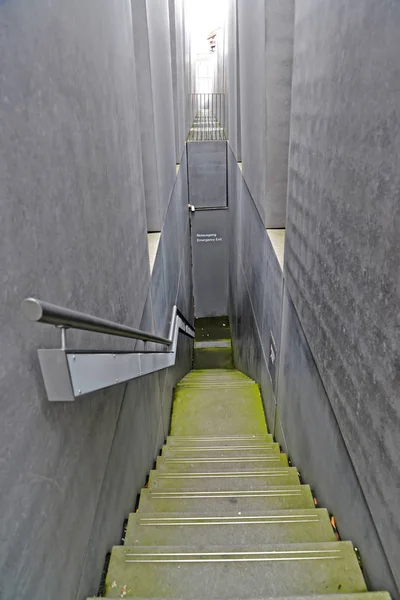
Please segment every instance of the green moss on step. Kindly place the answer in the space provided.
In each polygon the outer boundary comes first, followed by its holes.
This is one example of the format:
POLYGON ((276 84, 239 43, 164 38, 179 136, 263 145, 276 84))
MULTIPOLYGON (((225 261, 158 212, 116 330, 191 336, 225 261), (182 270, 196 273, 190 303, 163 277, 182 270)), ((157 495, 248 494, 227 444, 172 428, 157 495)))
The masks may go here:
POLYGON ((177 387, 173 405, 171 435, 226 435, 251 434, 255 435, 268 433, 265 418, 259 387, 246 381, 241 386, 239 382, 230 388, 228 381, 223 384, 211 383, 209 387, 203 388, 204 379, 200 375, 194 379, 200 387, 193 387, 193 380, 187 387, 183 384, 177 387))

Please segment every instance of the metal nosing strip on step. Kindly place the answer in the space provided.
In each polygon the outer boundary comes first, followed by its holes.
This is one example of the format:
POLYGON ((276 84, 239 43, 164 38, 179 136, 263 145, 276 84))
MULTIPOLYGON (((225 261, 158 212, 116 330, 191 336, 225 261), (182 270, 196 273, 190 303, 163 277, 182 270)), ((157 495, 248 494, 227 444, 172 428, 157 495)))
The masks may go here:
POLYGON ((197 441, 224 441, 255 440, 262 439, 269 436, 267 434, 259 434, 255 435, 248 435, 218 436, 168 436, 169 441, 173 441, 177 440, 180 441, 197 441))
POLYGON ((341 548, 334 549, 328 548, 330 549, 290 550, 246 551, 230 551, 198 552, 152 552, 144 553, 132 552, 132 550, 127 550, 124 556, 179 556, 236 556, 266 556, 273 555, 271 556, 286 555, 321 555, 342 554, 341 548))
POLYGON ((284 455, 278 454, 275 456, 252 456, 244 458, 240 457, 228 457, 212 458, 165 458, 165 463, 179 463, 177 464, 186 463, 205 463, 207 464, 215 462, 216 463, 227 463, 231 462, 237 464, 235 463, 250 462, 276 462, 280 461, 280 457, 284 455))
POLYGON ((242 520, 240 516, 235 519, 232 519, 228 521, 224 520, 202 521, 198 521, 194 520, 190 521, 182 521, 178 520, 169 522, 157 521, 159 522, 143 522, 143 520, 139 520, 139 525, 145 527, 166 527, 177 526, 181 527, 186 526, 204 526, 227 525, 257 525, 264 524, 269 525, 292 524, 319 523, 319 519, 310 517, 296 520, 284 518, 279 519, 260 518, 256 520, 242 520))
POLYGON ((225 562, 223 563, 232 562, 282 562, 286 561, 329 560, 341 559, 343 557, 337 556, 327 556, 329 555, 321 557, 268 557, 246 558, 229 558, 227 557, 219 559, 200 559, 202 558, 194 559, 155 559, 147 560, 143 559, 125 560, 125 563, 133 563, 138 564, 149 563, 153 564, 158 563, 212 563, 225 562))
POLYGON ((178 384, 177 389, 187 388, 196 389, 207 389, 222 388, 220 389, 228 388, 244 388, 253 386, 258 385, 253 382, 245 381, 232 382, 230 381, 222 382, 224 381, 210 381, 198 383, 199 382, 191 382, 187 381, 178 384))
MULTIPOLYGON (((139 520, 142 523, 146 521, 153 523, 164 522, 187 522, 200 521, 204 522, 223 521, 229 522, 230 521, 235 521, 239 518, 237 515, 232 516, 200 516, 192 517, 194 516, 182 517, 183 516, 175 517, 149 517, 141 516, 139 520)), ((286 512, 275 515, 240 515, 240 520, 250 522, 262 519, 265 520, 278 521, 282 519, 293 521, 306 518, 311 519, 317 522, 319 518, 317 514, 310 515, 306 513, 304 514, 286 515, 286 512)))
POLYGON ((327 560, 341 560, 343 556, 340 549, 336 550, 320 550, 270 551, 240 552, 223 552, 173 553, 134 553, 127 551, 125 555, 125 563, 179 563, 208 562, 212 563, 219 562, 251 562, 284 561, 327 560))
POLYGON ((250 490, 246 491, 242 490, 224 491, 208 491, 200 492, 196 491, 162 492, 157 492, 152 490, 148 490, 154 498, 170 499, 197 498, 222 497, 286 497, 303 495, 302 487, 298 485, 298 489, 288 490, 250 490))
POLYGON ((197 446, 196 447, 192 446, 185 447, 183 446, 167 445, 166 448, 176 451, 194 452, 195 451, 219 451, 254 450, 260 450, 269 449, 273 443, 261 446, 260 445, 254 446, 221 446, 217 447, 197 446))
POLYGON ((284 471, 266 471, 230 472, 208 473, 166 473, 155 471, 157 479, 186 479, 209 478, 237 478, 260 477, 282 477, 289 476, 292 472, 284 471))

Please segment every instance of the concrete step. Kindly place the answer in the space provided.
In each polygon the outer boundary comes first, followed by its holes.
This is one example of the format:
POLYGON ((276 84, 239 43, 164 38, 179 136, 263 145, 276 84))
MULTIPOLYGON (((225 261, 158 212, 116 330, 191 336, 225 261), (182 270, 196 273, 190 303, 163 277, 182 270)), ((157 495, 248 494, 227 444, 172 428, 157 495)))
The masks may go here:
POLYGON ((264 435, 268 433, 259 389, 255 383, 235 389, 224 386, 220 388, 212 387, 205 393, 204 389, 191 388, 178 386, 175 391, 175 397, 173 405, 171 428, 171 436, 180 435, 200 436, 205 435, 210 436, 239 435, 264 435))
POLYGON ((199 380, 197 381, 189 381, 185 383, 179 384, 175 387, 178 389, 191 389, 211 391, 224 389, 229 390, 242 390, 246 391, 247 387, 256 385, 252 380, 244 381, 234 381, 236 380, 228 381, 220 381, 222 380, 210 381, 199 380))
POLYGON ((130 546, 115 547, 112 552, 106 582, 106 597, 121 598, 121 588, 130 596, 146 598, 162 597, 169 598, 208 599, 212 598, 229 599, 236 597, 244 599, 260 596, 290 596, 297 595, 363 592, 367 590, 352 544, 348 542, 329 543, 265 545, 214 547, 194 546, 184 548, 173 546, 130 546))
POLYGON ((224 339, 214 340, 207 340, 195 341, 194 344, 194 348, 195 350, 199 349, 208 348, 232 348, 231 344, 231 340, 228 338, 222 338, 224 339))
POLYGON ((273 443, 273 436, 267 433, 259 435, 241 435, 219 436, 209 436, 205 435, 199 436, 178 436, 176 435, 167 437, 167 445, 180 446, 190 446, 195 447, 212 445, 213 446, 223 446, 247 447, 253 445, 258 446, 266 444, 267 445, 273 443))
POLYGON ((143 489, 140 497, 138 513, 164 512, 193 513, 197 512, 206 515, 218 515, 233 510, 243 512, 260 512, 276 510, 307 509, 314 509, 314 502, 309 485, 296 485, 294 486, 284 486, 254 491, 249 490, 207 491, 183 491, 179 489, 159 490, 143 489))
POLYGON ((276 445, 271 445, 271 448, 263 448, 252 450, 250 449, 238 450, 234 448, 222 450, 217 450, 216 448, 204 449, 188 449, 184 448, 180 449, 163 448, 162 453, 162 457, 181 458, 185 458, 216 459, 228 459, 233 460, 237 458, 239 459, 254 458, 261 459, 276 456, 280 454, 280 449, 277 443, 276 445))
POLYGON ((234 369, 194 369, 178 382, 178 385, 184 385, 189 382, 196 380, 197 381, 202 380, 208 382, 222 381, 255 382, 250 377, 234 369))
POLYGON ((300 485, 297 470, 293 467, 280 467, 261 470, 257 473, 253 471, 243 472, 226 472, 206 473, 163 473, 156 471, 151 471, 149 479, 148 488, 154 490, 158 489, 162 490, 179 489, 183 491, 223 491, 240 490, 244 491, 265 490, 275 486, 287 486, 300 485))
POLYGON ((288 460, 286 454, 281 453, 270 456, 257 458, 253 457, 242 458, 217 458, 179 457, 159 457, 157 460, 156 470, 160 472, 183 472, 188 473, 205 472, 210 473, 230 471, 258 471, 271 468, 280 467, 288 467, 288 460))
POLYGON ((271 444, 260 447, 250 448, 225 447, 222 450, 214 446, 201 448, 181 447, 164 446, 162 450, 162 457, 183 458, 198 458, 202 459, 215 458, 219 459, 252 458, 261 458, 275 456, 280 454, 280 448, 278 444, 271 444))
POLYGON ((153 513, 148 514, 132 513, 129 518, 125 541, 125 545, 186 546, 194 543, 206 546, 230 545, 273 544, 311 542, 335 542, 336 538, 330 523, 328 512, 324 509, 311 509, 309 510, 274 511, 255 514, 251 513, 241 514, 241 511, 222 512, 216 516, 205 516, 201 514, 153 513))
POLYGON ((216 342, 205 342, 195 343, 194 352, 194 369, 234 369, 232 349, 228 339, 227 343, 215 341, 216 342))
POLYGON ((253 380, 242 373, 234 369, 217 369, 201 369, 193 370, 182 379, 177 385, 177 387, 184 387, 190 385, 202 385, 206 386, 219 385, 238 385, 255 384, 253 380))
MULTIPOLYGON (((343 594, 338 593, 336 594, 317 594, 310 596, 293 595, 284 597, 268 596, 253 598, 249 598, 246 600, 391 600, 390 593, 378 591, 376 592, 370 592, 343 594)), ((153 598, 153 600, 167 600, 164 596, 163 598, 153 598)), ((235 598, 231 598, 230 600, 242 600, 236 596, 235 598)), ((182 597, 175 597, 175 600, 184 600, 182 597)), ((132 598, 124 596, 126 600, 133 600, 132 598)), ((96 597, 96 600, 104 600, 104 597, 100 598, 96 597)), ((135 598, 134 600, 144 600, 143 599, 135 598)), ((216 600, 223 600, 221 599, 213 599, 216 600)), ((88 600, 94 600, 89 598, 88 600)))
POLYGON ((198 378, 196 377, 201 376, 206 379, 207 378, 214 379, 218 377, 227 377, 230 379, 235 378, 247 380, 252 380, 249 377, 240 371, 235 369, 234 370, 226 369, 211 370, 205 369, 203 370, 200 369, 196 370, 192 370, 181 379, 180 383, 184 382, 193 378, 198 378))

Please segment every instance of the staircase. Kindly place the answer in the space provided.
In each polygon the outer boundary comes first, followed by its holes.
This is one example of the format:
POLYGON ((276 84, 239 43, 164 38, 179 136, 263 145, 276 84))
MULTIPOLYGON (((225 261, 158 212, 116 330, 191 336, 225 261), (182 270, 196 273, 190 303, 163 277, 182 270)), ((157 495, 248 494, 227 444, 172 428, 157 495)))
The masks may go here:
POLYGON ((316 508, 309 485, 301 485, 296 468, 289 466, 287 458, 268 432, 258 385, 244 374, 232 368, 204 368, 231 364, 228 323, 220 319, 215 326, 196 327, 195 368, 177 385, 173 408, 171 431, 146 488, 142 490, 138 511, 130 515, 124 545, 113 549, 105 585, 105 598, 241 599, 299 597, 312 596, 316 600, 327 594, 345 600, 389 600, 386 592, 368 592, 352 543, 337 540, 326 509, 316 508))

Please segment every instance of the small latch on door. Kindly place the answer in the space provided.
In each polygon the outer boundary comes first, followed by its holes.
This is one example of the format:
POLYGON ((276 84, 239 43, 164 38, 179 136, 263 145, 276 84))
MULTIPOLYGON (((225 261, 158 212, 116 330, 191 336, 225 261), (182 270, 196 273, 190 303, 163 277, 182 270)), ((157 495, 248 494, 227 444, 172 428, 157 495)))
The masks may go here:
POLYGON ((195 212, 195 206, 191 204, 188 204, 189 211, 193 213, 195 212))

